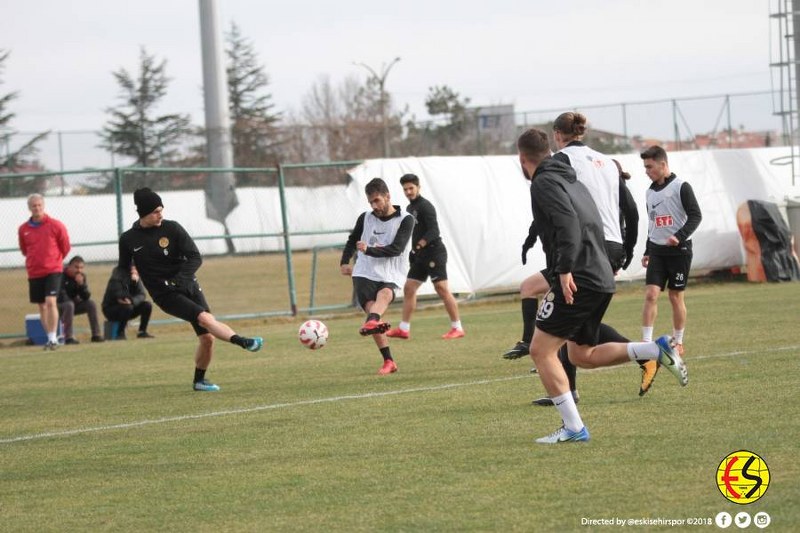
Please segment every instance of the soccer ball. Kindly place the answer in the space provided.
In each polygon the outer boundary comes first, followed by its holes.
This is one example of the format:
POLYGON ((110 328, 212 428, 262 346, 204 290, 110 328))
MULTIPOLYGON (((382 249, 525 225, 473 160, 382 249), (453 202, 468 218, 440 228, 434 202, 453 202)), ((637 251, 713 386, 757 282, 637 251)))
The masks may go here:
POLYGON ((313 350, 320 349, 326 345, 328 338, 328 329, 325 324, 318 320, 308 320, 301 325, 298 332, 298 338, 301 344, 306 347, 313 350))

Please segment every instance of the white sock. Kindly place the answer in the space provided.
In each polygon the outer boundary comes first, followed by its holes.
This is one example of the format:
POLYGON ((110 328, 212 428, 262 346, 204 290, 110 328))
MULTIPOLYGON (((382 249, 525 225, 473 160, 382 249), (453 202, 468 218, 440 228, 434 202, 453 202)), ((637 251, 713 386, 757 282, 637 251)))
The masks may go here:
POLYGON ((48 332, 48 342, 54 343, 58 343, 58 339, 57 332, 48 332))
POLYGON ((642 330, 642 340, 645 342, 651 342, 653 339, 653 333, 654 327, 652 326, 648 327, 643 325, 642 330))
POLYGON ((660 351, 659 347, 656 343, 651 341, 652 342, 631 342, 627 344, 627 348, 628 356, 631 361, 642 360, 647 360, 658 359, 660 351))
POLYGON ((682 329, 678 330, 674 329, 673 332, 673 340, 675 344, 682 344, 683 342, 684 330, 682 329))
POLYGON ((460 330, 462 329, 462 325, 460 320, 456 320, 458 321, 451 321, 451 328, 460 330))
POLYGON ((571 431, 575 432, 579 431, 585 426, 578 411, 571 392, 569 391, 561 395, 552 398, 553 402, 562 418, 565 428, 571 431))
POLYGON ((399 324, 399 329, 406 332, 410 332, 410 328, 411 326, 410 322, 406 322, 402 321, 399 324))

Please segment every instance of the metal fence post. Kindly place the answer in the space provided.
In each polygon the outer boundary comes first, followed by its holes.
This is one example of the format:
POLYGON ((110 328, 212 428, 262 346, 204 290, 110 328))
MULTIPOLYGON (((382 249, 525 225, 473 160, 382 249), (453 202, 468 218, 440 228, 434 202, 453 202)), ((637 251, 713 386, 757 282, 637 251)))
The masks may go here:
POLYGON ((317 278, 317 267, 318 253, 319 247, 315 245, 312 249, 312 258, 311 281, 310 286, 309 309, 309 313, 313 315, 315 303, 316 282, 317 278))
POLYGON ((293 266, 292 253, 290 238, 290 228, 289 230, 287 207, 285 193, 285 178, 283 166, 278 164, 278 179, 283 235, 289 290, 290 305, 292 317, 297 315, 297 300, 295 278, 293 266))
MULTIPOLYGON (((59 170, 63 172, 64 170, 63 148, 62 137, 62 133, 60 130, 57 134, 58 147, 59 155, 59 170)), ((60 176, 61 186, 61 196, 65 196, 65 184, 64 175, 60 176)))
POLYGON ((725 100, 725 105, 727 112, 727 119, 728 141, 728 148, 733 148, 733 131, 732 127, 731 114, 730 95, 726 95, 725 100))
POLYGON ((674 133, 674 140, 678 150, 681 150, 680 136, 678 120, 677 115, 678 110, 678 106, 677 102, 674 98, 672 101, 671 99, 672 109, 672 114, 674 133))
POLYGON ((628 132, 627 111, 627 107, 625 103, 622 103, 621 106, 623 131, 623 135, 625 139, 626 143, 630 144, 630 140, 628 132))
POLYGON ((117 217, 117 231, 119 237, 123 232, 123 218, 122 195, 122 170, 119 168, 113 168, 114 182, 114 186, 116 203, 117 217))

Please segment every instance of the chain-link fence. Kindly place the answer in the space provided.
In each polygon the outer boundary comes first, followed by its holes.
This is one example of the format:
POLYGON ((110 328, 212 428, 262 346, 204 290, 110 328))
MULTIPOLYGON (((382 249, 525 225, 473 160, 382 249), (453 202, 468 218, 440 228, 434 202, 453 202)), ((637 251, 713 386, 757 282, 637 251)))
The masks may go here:
MULTIPOLYGON (((179 222, 192 235, 205 260, 199 278, 216 315, 230 317, 252 317, 303 313, 311 303, 317 309, 349 306, 352 298, 348 279, 320 285, 314 278, 318 271, 338 273, 338 253, 334 247, 344 243, 358 213, 348 211, 348 170, 359 162, 342 162, 326 164, 292 165, 261 169, 220 169, 132 168, 0 176, 0 220, 8 230, 0 234, 0 281, 6 289, 0 308, 0 338, 22 336, 25 314, 38 312, 35 305, 29 303, 25 259, 19 251, 17 229, 30 216, 26 197, 33 192, 44 194, 46 212, 66 225, 72 245, 68 258, 79 254, 85 259, 92 297, 100 303, 109 276, 118 256, 118 236, 137 219, 132 192, 136 187, 147 186, 160 193, 165 207, 165 217, 179 222), (236 187, 222 203, 233 208, 222 214, 208 207, 215 202, 213 181, 235 175, 236 187), (65 179, 77 183, 90 183, 92 187, 63 187, 65 179), (307 216, 312 211, 319 216, 307 216)), ((78 332, 83 319, 75 320, 78 332)))
MULTIPOLYGON (((780 105, 778 92, 758 92, 581 106, 515 112, 513 105, 472 107, 463 122, 453 126, 442 120, 417 122, 410 126, 391 129, 391 155, 395 157, 437 155, 480 155, 513 153, 518 132, 528 127, 548 125, 561 112, 575 110, 585 113, 589 119, 590 133, 597 148, 609 152, 637 151, 647 144, 661 143, 670 151, 694 149, 741 148, 783 145, 791 129, 775 111, 780 105)), ((100 133, 89 131, 53 131, 37 144, 39 168, 53 170, 115 167, 133 164, 128 158, 117 156, 102 147, 100 133)), ((322 130, 305 149, 287 145, 281 160, 294 162, 295 156, 318 152, 325 161, 325 145, 335 144, 333 138, 342 132, 330 125, 307 125, 310 130, 322 130)), ((0 154, 9 153, 42 132, 5 132, 0 137, 0 154)), ((363 144, 351 148, 352 154, 334 153, 329 159, 383 157, 379 143, 363 144)), ((190 160, 202 142, 199 136, 187 133, 177 151, 190 160)), ((295 139, 299 124, 275 129, 280 152, 280 139, 295 139)), ((366 122, 362 127, 372 129, 363 133, 371 139, 382 134, 366 122)), ((160 161, 156 166, 176 166, 172 161, 160 161)))

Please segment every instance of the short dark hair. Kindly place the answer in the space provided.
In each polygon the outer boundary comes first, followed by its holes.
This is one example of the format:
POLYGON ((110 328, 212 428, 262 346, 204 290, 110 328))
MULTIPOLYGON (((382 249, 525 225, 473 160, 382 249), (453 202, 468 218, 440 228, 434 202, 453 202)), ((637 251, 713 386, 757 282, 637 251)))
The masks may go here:
POLYGON ((651 159, 657 161, 661 161, 668 162, 667 152, 660 146, 654 145, 641 152, 640 156, 643 160, 647 159, 651 159))
POLYGON ((420 182, 419 181, 419 177, 414 174, 408 173, 403 175, 400 179, 400 183, 401 185, 405 185, 407 183, 412 183, 418 187, 419 187, 420 182))
POLYGON ((79 263, 85 263, 84 259, 79 255, 75 255, 69 260, 68 265, 73 265, 79 263))
POLYGON ((520 135, 517 142, 517 147, 520 153, 524 155, 528 158, 535 161, 541 161, 549 155, 550 151, 550 145, 547 133, 541 130, 534 128, 530 128, 520 135))
POLYGON ((367 196, 377 193, 380 194, 389 194, 389 190, 387 185, 383 179, 375 177, 366 184, 365 188, 365 192, 367 196))

